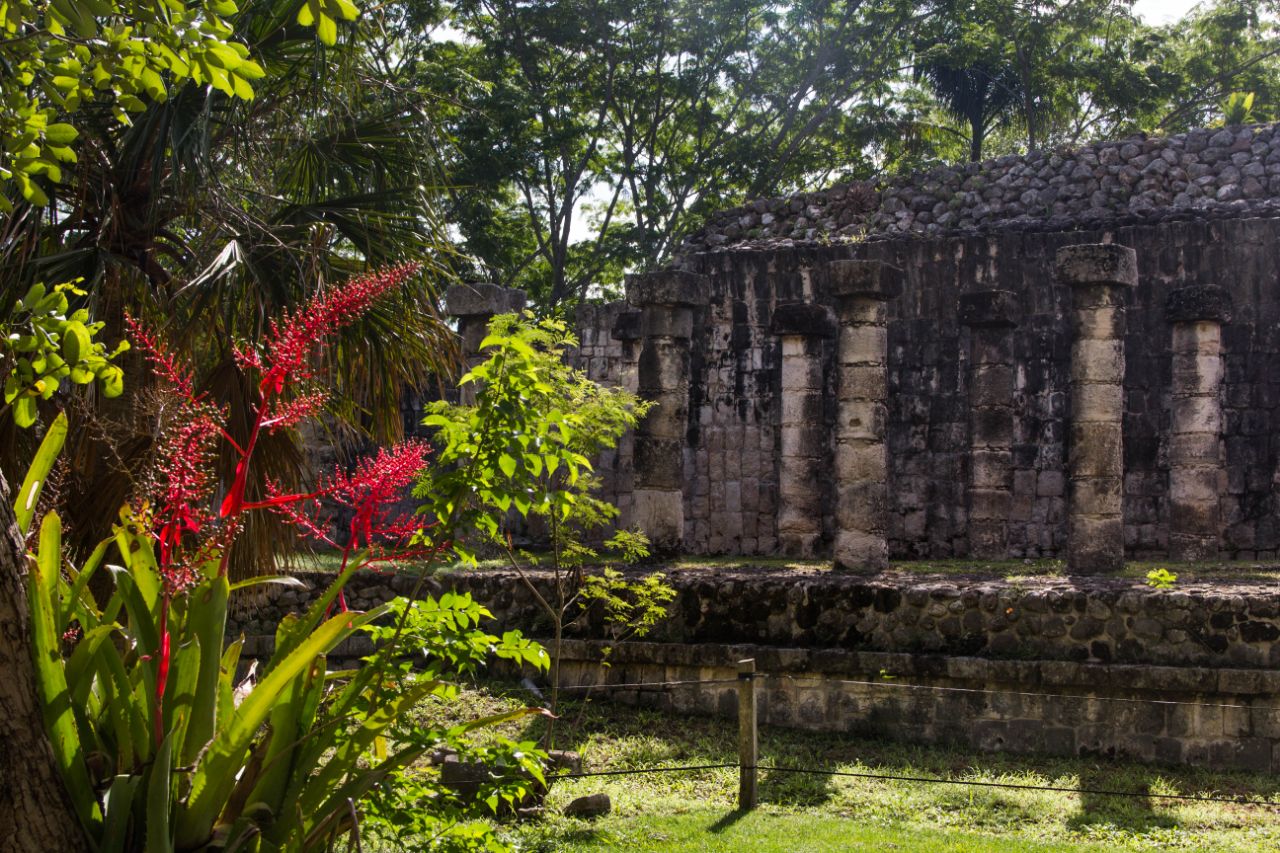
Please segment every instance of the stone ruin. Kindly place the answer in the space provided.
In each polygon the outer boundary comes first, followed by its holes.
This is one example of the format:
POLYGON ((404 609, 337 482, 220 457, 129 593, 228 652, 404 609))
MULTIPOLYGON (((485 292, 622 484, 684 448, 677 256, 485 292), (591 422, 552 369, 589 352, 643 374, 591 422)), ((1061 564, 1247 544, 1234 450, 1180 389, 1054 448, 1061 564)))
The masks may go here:
MULTIPOLYGON (((878 193, 865 185, 757 203, 712 219, 669 269, 628 277, 626 301, 580 308, 578 364, 595 380, 624 385, 659 405, 599 468, 626 524, 640 525, 662 552, 831 558, 840 566, 875 570, 891 559, 1062 557, 1074 574, 1116 569, 1125 558, 1273 560, 1280 548, 1280 202, 1280 132, 1268 125, 1103 143, 1073 152, 1041 153, 897 178, 878 193)), ((521 293, 468 284, 446 295, 471 358, 488 317, 523 305, 521 293)))

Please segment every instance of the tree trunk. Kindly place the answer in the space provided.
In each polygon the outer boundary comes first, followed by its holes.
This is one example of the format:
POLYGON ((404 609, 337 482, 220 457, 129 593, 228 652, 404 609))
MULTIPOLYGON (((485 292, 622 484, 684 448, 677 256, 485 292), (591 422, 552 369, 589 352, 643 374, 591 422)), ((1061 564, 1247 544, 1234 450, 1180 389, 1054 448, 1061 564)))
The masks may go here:
POLYGON ((8 485, 0 474, 0 853, 74 853, 90 849, 57 768, 51 746, 44 732, 32 658, 23 548, 10 502, 8 485))
POLYGON ((982 161, 982 152, 984 140, 985 129, 981 118, 975 119, 971 119, 971 138, 970 161, 976 163, 982 161))

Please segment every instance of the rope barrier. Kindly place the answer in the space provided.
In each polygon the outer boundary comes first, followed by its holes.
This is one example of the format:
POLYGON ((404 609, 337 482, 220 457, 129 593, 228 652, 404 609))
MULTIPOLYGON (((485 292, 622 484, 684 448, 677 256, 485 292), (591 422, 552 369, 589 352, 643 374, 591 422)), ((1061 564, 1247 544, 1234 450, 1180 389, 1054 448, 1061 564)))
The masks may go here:
POLYGON ((591 685, 582 685, 562 686, 557 689, 560 691, 590 690, 605 689, 629 689, 667 687, 687 685, 737 684, 737 678, 732 679, 690 680, 683 680, 656 682, 603 683, 591 685))
MULTIPOLYGON (((781 766, 759 765, 755 769, 768 772, 801 774, 864 779, 868 780, 951 785, 1115 797, 1146 798, 1280 808, 1280 801, 1250 799, 1246 797, 1229 797, 1205 795, 1125 791, 1109 789, 1086 788, 930 777, 781 766)), ((668 766, 546 775, 548 781, 555 780, 636 775, 656 773, 690 772, 723 769, 737 769, 741 766, 735 762, 714 764, 668 766)))
POLYGON ((897 781, 1027 790, 1105 796, 1166 799, 1262 806, 1280 809, 1280 802, 1267 800, 1253 800, 1241 797, 1236 798, 1183 794, 1168 794, 1054 786, 1043 786, 973 780, 963 780, 854 772, 759 765, 758 770, 857 778, 876 780, 897 781))

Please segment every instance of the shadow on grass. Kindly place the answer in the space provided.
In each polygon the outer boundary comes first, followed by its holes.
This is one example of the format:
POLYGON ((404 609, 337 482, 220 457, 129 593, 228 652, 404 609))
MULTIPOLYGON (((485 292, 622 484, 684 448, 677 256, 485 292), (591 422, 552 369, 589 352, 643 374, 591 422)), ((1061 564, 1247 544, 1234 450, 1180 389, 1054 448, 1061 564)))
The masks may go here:
POLYGON ((738 808, 726 814, 707 828, 707 831, 713 834, 720 834, 730 828, 749 813, 738 808))

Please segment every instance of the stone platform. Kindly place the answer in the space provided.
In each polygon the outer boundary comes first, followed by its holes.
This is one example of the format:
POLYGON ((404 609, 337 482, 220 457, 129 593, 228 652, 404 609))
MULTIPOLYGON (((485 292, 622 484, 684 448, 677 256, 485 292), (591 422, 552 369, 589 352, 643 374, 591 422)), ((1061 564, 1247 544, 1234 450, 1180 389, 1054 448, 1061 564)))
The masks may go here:
MULTIPOLYGON (((864 576, 823 571, 743 567, 669 570, 668 580, 678 592, 666 618, 641 642, 609 643, 598 614, 591 614, 569 629, 561 680, 568 684, 649 681, 712 681, 733 677, 737 659, 755 658, 762 683, 762 723, 849 732, 920 742, 959 742, 977 749, 1093 755, 1280 772, 1280 591, 1266 579, 1181 583, 1171 590, 1156 590, 1141 581, 1109 578, 1023 577, 985 573, 933 575, 893 572, 864 576), (609 668, 600 667, 604 645, 612 645, 609 668)), ((534 637, 548 634, 527 588, 508 570, 442 574, 424 582, 424 592, 467 591, 492 611, 501 629, 520 628, 534 637)), ((650 691, 608 691, 611 698, 688 712, 733 714, 733 684, 690 685, 650 691)), ((285 588, 236 630, 251 635, 245 654, 267 655, 276 619, 303 606, 310 594, 285 588)), ((346 597, 359 610, 412 591, 416 576, 362 574, 353 579, 346 597)), ((328 575, 300 575, 312 588, 321 588, 328 575)), ((1248 566, 1261 577, 1275 567, 1248 566)))

